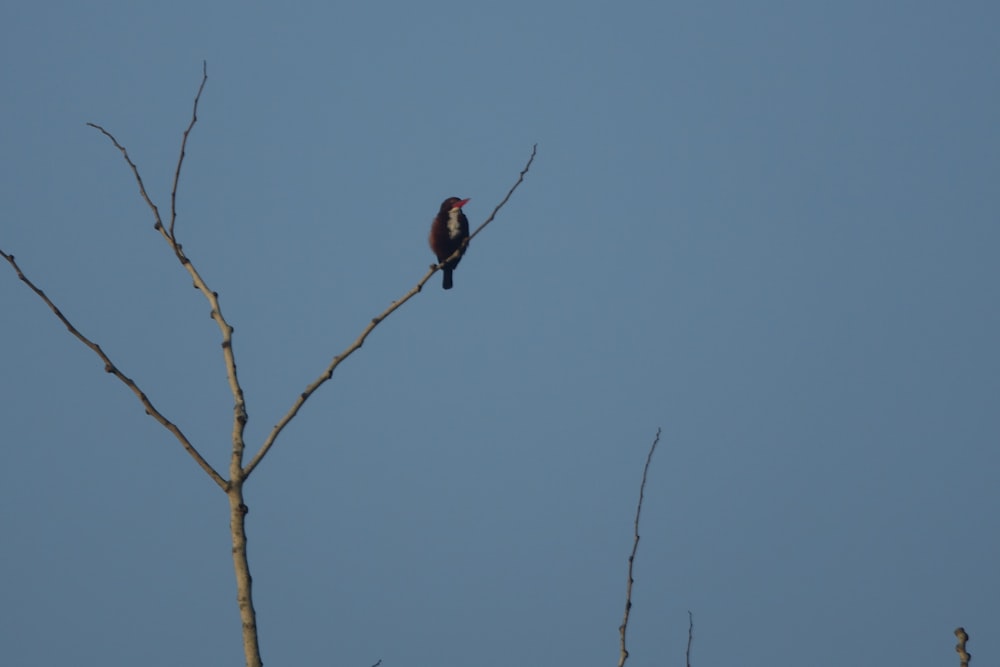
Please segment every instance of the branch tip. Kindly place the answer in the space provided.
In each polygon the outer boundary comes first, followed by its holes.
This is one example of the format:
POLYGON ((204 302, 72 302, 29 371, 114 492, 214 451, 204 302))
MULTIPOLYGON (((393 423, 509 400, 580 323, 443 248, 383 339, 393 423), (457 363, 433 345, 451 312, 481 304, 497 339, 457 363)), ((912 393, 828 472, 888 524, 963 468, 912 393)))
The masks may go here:
POLYGON ((631 595, 634 582, 633 573, 633 567, 640 538, 639 533, 639 527, 641 511, 644 499, 644 491, 652 458, 661 436, 661 428, 658 427, 653 441, 648 452, 642 475, 634 523, 634 539, 631 553, 628 558, 626 598, 623 622, 619 629, 620 633, 620 656, 618 667, 623 667, 629 655, 626 645, 626 634, 632 606, 631 595))

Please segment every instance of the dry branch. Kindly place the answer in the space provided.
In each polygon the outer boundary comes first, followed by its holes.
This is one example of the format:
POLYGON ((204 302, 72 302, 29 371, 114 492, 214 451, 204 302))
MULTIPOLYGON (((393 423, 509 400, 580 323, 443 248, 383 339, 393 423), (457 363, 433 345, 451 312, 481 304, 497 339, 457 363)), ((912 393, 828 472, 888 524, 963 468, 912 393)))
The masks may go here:
POLYGON ((654 439, 649 450, 643 471, 634 523, 634 538, 632 550, 628 560, 628 577, 626 591, 626 598, 623 622, 619 627, 620 637, 620 656, 618 667, 623 667, 629 656, 626 643, 626 636, 632 603, 631 599, 633 583, 633 567, 640 537, 639 532, 640 515, 644 498, 644 490, 652 457, 658 444, 662 428, 658 428, 654 439))
POLYGON ((189 135, 197 121, 197 112, 200 98, 207 82, 207 62, 203 61, 203 77, 200 85, 194 100, 191 120, 188 126, 184 131, 181 143, 180 152, 175 172, 171 194, 171 218, 168 232, 171 239, 175 239, 175 226, 177 210, 176 205, 176 195, 182 166, 186 153, 186 146, 189 135))
POLYGON ((195 97, 190 121, 182 136, 180 152, 176 165, 171 193, 171 206, 169 227, 165 226, 159 210, 147 192, 138 169, 125 148, 112 134, 100 125, 87 123, 107 137, 120 152, 133 173, 142 198, 150 208, 154 217, 154 229, 160 233, 211 307, 211 316, 220 330, 222 351, 228 384, 234 400, 229 480, 224 486, 230 506, 230 524, 234 570, 237 587, 237 600, 241 619, 242 635, 246 664, 250 667, 259 667, 262 663, 260 654, 255 610, 252 595, 252 579, 249 568, 245 519, 248 509, 244 501, 243 485, 245 480, 242 465, 245 448, 244 433, 248 415, 243 390, 238 378, 233 342, 233 328, 223 316, 217 292, 211 290, 177 240, 175 226, 177 214, 176 197, 188 139, 197 121, 198 104, 207 81, 207 64, 203 63, 203 76, 195 97))
POLYGON ((69 332, 94 352, 104 363, 104 370, 114 375, 136 395, 147 413, 177 438, 180 443, 198 464, 224 491, 227 487, 227 483, 201 455, 182 432, 178 426, 164 416, 153 404, 144 391, 139 388, 137 384, 117 367, 99 345, 95 343, 77 329, 47 295, 26 276, 16 262, 15 257, 0 250, 0 254, 13 268, 19 279, 27 285, 49 308, 68 330, 69 332))
POLYGON ((236 481, 241 478, 244 443, 243 435, 248 417, 243 390, 239 382, 232 338, 234 329, 223 316, 217 292, 211 290, 177 240, 174 228, 176 217, 176 194, 182 166, 186 153, 186 146, 189 135, 197 121, 198 104, 207 80, 207 65, 203 62, 203 77, 195 98, 190 122, 183 134, 180 153, 175 170, 171 198, 171 216, 169 228, 165 227, 159 210, 146 190, 138 168, 130 157, 126 148, 106 129, 96 123, 86 123, 107 137, 120 152, 133 173, 141 196, 153 213, 155 230, 159 232, 193 280, 194 287, 202 293, 211 306, 211 318, 216 322, 222 337, 221 345, 228 383, 234 400, 234 413, 231 439, 232 445, 230 464, 230 482, 236 481))
POLYGON ((688 638, 686 652, 686 667, 691 667, 690 657, 691 655, 691 649, 693 641, 693 616, 691 610, 688 611, 689 617, 689 623, 688 638))

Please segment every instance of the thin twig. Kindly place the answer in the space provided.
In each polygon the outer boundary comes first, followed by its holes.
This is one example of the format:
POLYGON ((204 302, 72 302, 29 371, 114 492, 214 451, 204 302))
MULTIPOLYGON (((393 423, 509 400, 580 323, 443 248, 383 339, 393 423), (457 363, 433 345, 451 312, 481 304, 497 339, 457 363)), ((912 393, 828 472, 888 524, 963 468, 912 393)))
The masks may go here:
POLYGON ((690 657, 691 655, 691 650, 693 639, 693 616, 691 610, 688 611, 689 617, 689 628, 687 645, 686 654, 686 667, 691 667, 690 657))
POLYGON ((86 125, 96 129, 106 136, 122 154, 125 160, 131 169, 137 182, 141 196, 153 212, 155 221, 154 228, 158 230, 162 229, 161 217, 158 208, 151 199, 144 186, 143 181, 136 165, 131 159, 125 147, 119 143, 115 137, 101 126, 91 122, 87 122, 86 125))
MULTIPOLYGON (((319 377, 306 387, 304 391, 298 396, 290 409, 276 424, 266 439, 260 450, 243 470, 243 478, 248 477, 272 447, 282 431, 298 413, 301 408, 317 389, 331 378, 337 367, 348 357, 363 346, 366 339, 381 322, 421 291, 424 285, 450 258, 439 264, 431 266, 423 278, 400 299, 394 302, 384 311, 372 319, 355 341, 340 354, 335 357, 319 377)), ((470 237, 474 236, 489 224, 523 181, 533 162, 537 149, 536 143, 532 148, 531 154, 525 166, 521 171, 517 180, 500 203, 495 208, 488 218, 480 225, 470 237)), ((461 251, 456 251, 451 257, 458 255, 461 251)))
POLYGON ((112 374, 122 382, 136 395, 148 414, 175 436, 184 448, 207 474, 225 491, 228 486, 226 480, 204 459, 178 427, 155 408, 148 396, 140 389, 134 381, 121 372, 99 345, 92 341, 78 330, 44 292, 27 277, 16 262, 14 257, 0 250, 0 255, 12 266, 20 280, 39 296, 70 333, 98 355, 105 365, 105 371, 112 374))
POLYGON ((521 183, 522 183, 532 164, 537 152, 537 143, 533 145, 531 153, 525 166, 521 171, 517 180, 512 186, 501 202, 496 206, 490 215, 469 237, 469 242, 477 235, 489 224, 493 221, 496 215, 507 202, 521 183))
POLYGON ((628 560, 628 577, 626 591, 626 599, 623 623, 619 626, 620 638, 620 658, 618 666, 623 667, 629 655, 626 644, 626 635, 632 603, 631 598, 633 582, 633 566, 639 542, 639 524, 641 511, 644 498, 644 490, 651 461, 661 435, 661 428, 658 428, 647 456, 643 471, 634 524, 634 538, 632 550, 628 560))
POLYGON ((203 61, 203 77, 201 83, 194 100, 191 120, 183 135, 180 149, 180 153, 175 172, 171 194, 171 215, 169 227, 169 236, 175 240, 175 235, 174 228, 177 215, 176 200, 177 191, 182 165, 184 160, 187 141, 190 133, 194 127, 197 121, 197 113, 199 101, 207 81, 207 61, 203 61))

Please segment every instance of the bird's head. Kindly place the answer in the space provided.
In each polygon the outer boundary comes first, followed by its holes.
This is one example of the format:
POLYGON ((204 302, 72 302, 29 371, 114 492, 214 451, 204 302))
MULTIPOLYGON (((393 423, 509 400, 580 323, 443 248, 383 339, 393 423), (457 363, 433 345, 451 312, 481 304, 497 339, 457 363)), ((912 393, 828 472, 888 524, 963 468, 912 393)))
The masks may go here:
POLYGON ((461 208, 471 200, 469 199, 460 199, 457 197, 450 197, 442 203, 440 211, 445 214, 449 213, 452 210, 461 208))

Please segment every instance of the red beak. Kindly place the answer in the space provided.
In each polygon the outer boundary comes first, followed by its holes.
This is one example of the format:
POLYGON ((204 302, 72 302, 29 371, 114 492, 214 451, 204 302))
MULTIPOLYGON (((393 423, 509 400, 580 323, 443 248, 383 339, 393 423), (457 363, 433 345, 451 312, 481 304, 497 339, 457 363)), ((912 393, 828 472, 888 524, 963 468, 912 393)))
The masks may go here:
POLYGON ((472 199, 467 198, 467 199, 462 200, 455 204, 453 208, 458 208, 460 209, 472 199))

